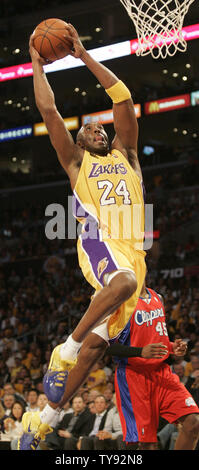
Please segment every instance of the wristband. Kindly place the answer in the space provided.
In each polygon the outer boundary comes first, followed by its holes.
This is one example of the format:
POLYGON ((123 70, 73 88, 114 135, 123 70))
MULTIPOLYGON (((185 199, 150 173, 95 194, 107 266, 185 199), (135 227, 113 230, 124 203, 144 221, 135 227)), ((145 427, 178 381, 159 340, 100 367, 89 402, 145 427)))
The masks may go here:
POLYGON ((121 80, 117 82, 113 86, 105 90, 106 92, 115 104, 116 104, 129 99, 131 98, 131 94, 129 90, 124 83, 121 80))
POLYGON ((114 356, 121 357, 142 357, 142 349, 144 348, 138 347, 131 347, 118 343, 116 343, 112 345, 107 349, 107 353, 114 356))

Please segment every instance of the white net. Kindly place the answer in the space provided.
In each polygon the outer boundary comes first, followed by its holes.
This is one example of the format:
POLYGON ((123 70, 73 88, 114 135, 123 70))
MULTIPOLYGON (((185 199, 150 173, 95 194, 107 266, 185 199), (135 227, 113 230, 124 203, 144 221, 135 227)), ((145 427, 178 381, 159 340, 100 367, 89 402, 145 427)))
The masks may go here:
POLYGON ((145 55, 151 53, 153 58, 165 58, 167 55, 172 56, 178 51, 185 52, 187 48, 187 44, 182 31, 184 18, 190 6, 195 0, 119 0, 124 6, 133 22, 135 27, 138 39, 138 46, 136 52, 136 56, 145 55))

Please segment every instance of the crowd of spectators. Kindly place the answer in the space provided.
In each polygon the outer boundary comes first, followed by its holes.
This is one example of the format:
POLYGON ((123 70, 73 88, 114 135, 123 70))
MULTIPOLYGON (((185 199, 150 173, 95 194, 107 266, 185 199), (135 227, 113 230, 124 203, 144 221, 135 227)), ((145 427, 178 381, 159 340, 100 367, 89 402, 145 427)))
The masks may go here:
MULTIPOLYGON (((77 266, 72 267, 68 264, 53 263, 53 269, 47 270, 44 263, 40 269, 35 271, 30 266, 22 274, 13 269, 7 276, 4 272, 5 263, 1 270, 0 283, 0 372, 1 426, 3 445, 15 445, 16 438, 21 432, 21 417, 25 409, 38 410, 38 399, 45 401, 43 394, 42 378, 47 368, 52 349, 59 343, 64 341, 74 328, 89 304, 92 290, 84 280, 77 266)), ((42 448, 51 449, 61 448, 65 449, 74 448, 82 449, 123 448, 121 428, 118 424, 118 416, 116 408, 110 413, 107 401, 114 392, 114 376, 115 364, 111 356, 106 353, 102 360, 96 364, 83 388, 78 391, 78 400, 80 411, 76 411, 74 401, 70 405, 70 416, 63 411, 62 419, 55 431, 47 438, 42 448), (91 421, 90 413, 97 413, 96 395, 100 397, 99 409, 98 413, 115 420, 111 430, 109 420, 107 425, 105 417, 98 432, 92 434, 91 422, 94 428, 94 416, 91 421), (81 414, 81 418, 87 416, 85 427, 78 428, 78 420, 71 420, 75 416, 81 414), (108 433, 104 435, 101 431, 108 433)), ((198 279, 193 276, 174 279, 157 276, 154 271, 149 271, 148 278, 148 285, 164 296, 165 307, 169 334, 171 340, 181 336, 188 344, 188 354, 180 360, 176 357, 172 357, 170 364, 174 372, 179 375, 180 379, 191 392, 195 400, 199 405, 199 291, 198 279)), ((160 442, 165 442, 160 433, 160 442)), ((166 445, 170 442, 168 437, 166 445)))

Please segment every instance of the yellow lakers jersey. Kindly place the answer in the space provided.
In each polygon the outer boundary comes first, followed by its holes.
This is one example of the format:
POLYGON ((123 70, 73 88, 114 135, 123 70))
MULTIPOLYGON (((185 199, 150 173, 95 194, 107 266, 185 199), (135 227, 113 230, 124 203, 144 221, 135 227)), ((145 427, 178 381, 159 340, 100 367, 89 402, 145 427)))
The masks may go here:
POLYGON ((135 250, 143 250, 144 230, 144 203, 142 182, 125 157, 120 151, 114 149, 105 156, 98 156, 85 151, 82 163, 74 191, 74 195, 78 205, 74 214, 81 223, 85 225, 86 220, 88 230, 88 220, 90 220, 90 224, 96 227, 100 232, 101 241, 115 240, 124 241, 131 244, 135 250))

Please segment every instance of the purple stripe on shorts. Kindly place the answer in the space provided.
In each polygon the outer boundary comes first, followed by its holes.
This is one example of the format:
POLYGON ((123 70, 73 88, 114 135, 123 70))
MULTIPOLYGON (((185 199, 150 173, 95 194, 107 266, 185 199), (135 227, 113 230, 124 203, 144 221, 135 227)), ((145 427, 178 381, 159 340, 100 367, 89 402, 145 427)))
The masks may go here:
POLYGON ((98 234, 98 239, 84 238, 80 234, 81 243, 82 241, 82 246, 88 257, 94 273, 98 281, 103 285, 103 278, 104 274, 112 272, 118 269, 109 252, 104 242, 99 240, 99 231, 98 234))
POLYGON ((119 268, 114 261, 107 247, 105 242, 100 241, 100 233, 99 233, 97 217, 96 218, 91 214, 86 211, 83 206, 74 194, 73 209, 73 214, 76 217, 85 217, 84 232, 78 237, 80 238, 83 250, 85 251, 89 259, 94 274, 99 283, 103 286, 103 277, 105 273, 113 272, 119 268))

